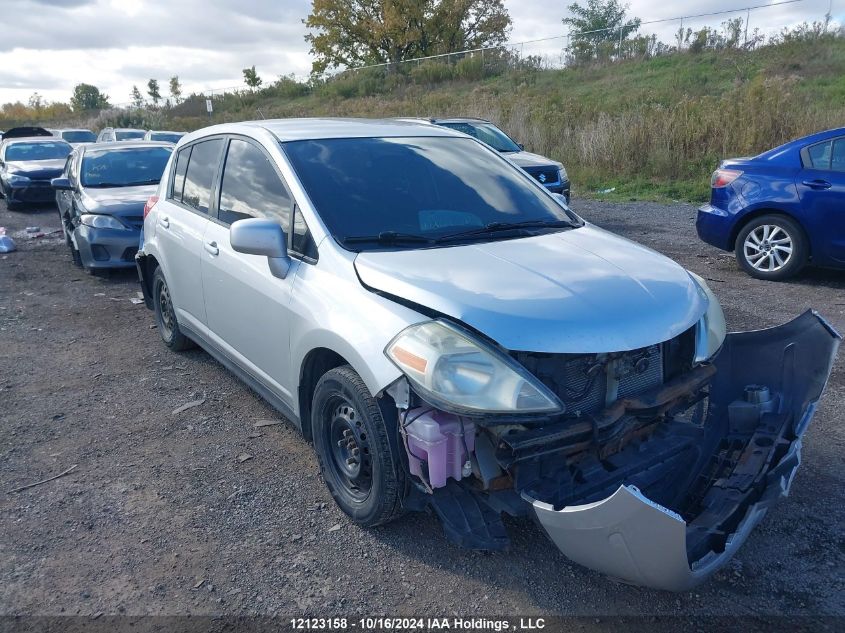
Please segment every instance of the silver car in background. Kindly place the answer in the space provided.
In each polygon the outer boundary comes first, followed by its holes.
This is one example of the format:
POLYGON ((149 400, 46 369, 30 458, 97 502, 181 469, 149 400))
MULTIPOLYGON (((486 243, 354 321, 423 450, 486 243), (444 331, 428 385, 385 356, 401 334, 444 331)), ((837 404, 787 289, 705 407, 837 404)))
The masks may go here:
POLYGON ((97 140, 97 135, 90 130, 82 128, 68 128, 64 129, 54 129, 50 130, 55 136, 65 141, 75 148, 81 145, 95 143, 97 140))
POLYGON ((474 549, 500 549, 509 543, 501 515, 534 516, 563 553, 575 561, 629 582, 682 591, 704 580, 729 559, 776 500, 787 493, 800 460, 801 439, 827 381, 840 336, 813 311, 773 329, 727 335, 721 306, 704 281, 662 255, 586 223, 538 182, 487 145, 441 126, 394 121, 300 119, 216 125, 187 135, 173 153, 157 193, 145 207, 144 244, 136 259, 147 305, 154 310, 163 343, 176 352, 196 342, 289 418, 314 445, 325 482, 340 508, 361 526, 381 525, 406 511, 434 510, 452 541, 474 549))
POLYGON ((173 143, 177 143, 185 134, 185 132, 166 131, 156 130, 148 130, 144 136, 144 140, 153 141, 157 141, 173 143))

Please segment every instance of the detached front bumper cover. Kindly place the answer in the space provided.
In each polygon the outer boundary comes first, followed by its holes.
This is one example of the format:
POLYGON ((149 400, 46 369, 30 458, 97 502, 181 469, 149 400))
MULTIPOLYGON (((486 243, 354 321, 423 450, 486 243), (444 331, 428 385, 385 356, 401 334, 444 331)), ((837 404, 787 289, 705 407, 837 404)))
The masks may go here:
POLYGON ((841 337, 823 318, 810 310, 789 323, 771 329, 730 334, 713 362, 717 369, 710 389, 708 414, 703 424, 699 448, 700 458, 686 492, 667 508, 653 501, 633 485, 623 483, 613 494, 602 500, 555 509, 551 504, 522 495, 531 504, 540 524, 563 553, 575 562, 627 582, 672 591, 684 591, 704 581, 730 559, 777 499, 787 494, 800 462, 801 440, 827 382, 841 337), (766 393, 767 398, 749 398, 748 390, 766 393))

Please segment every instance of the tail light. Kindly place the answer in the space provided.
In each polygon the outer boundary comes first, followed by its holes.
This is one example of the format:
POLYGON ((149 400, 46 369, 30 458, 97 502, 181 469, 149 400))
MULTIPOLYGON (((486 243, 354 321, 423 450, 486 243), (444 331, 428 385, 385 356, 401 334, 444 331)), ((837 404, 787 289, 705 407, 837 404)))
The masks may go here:
POLYGON ((143 218, 145 219, 151 210, 152 210, 159 200, 159 197, 156 195, 152 195, 147 201, 144 206, 143 213, 143 218))
POLYGON ((743 172, 738 170, 722 169, 718 169, 713 172, 711 179, 711 188, 723 188, 730 184, 743 174, 743 172))

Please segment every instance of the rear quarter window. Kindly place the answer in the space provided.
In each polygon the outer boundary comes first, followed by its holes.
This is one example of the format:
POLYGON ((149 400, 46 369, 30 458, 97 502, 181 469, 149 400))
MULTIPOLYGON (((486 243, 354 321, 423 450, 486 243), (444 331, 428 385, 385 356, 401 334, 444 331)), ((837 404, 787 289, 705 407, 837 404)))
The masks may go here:
POLYGON ((211 199, 211 192, 215 176, 219 166, 223 143, 223 139, 212 139, 212 140, 200 142, 193 145, 185 177, 182 198, 183 203, 203 213, 208 213, 211 199))
POLYGON ((832 143, 829 141, 823 143, 819 143, 808 147, 806 151, 805 166, 814 169, 830 169, 831 159, 831 149, 832 143))

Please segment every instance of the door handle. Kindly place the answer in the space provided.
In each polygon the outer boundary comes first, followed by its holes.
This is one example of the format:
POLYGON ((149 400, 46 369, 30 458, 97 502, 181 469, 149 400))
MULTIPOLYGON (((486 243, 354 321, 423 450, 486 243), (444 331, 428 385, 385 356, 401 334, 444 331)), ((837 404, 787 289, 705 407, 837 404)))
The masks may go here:
POLYGON ((832 186, 830 182, 820 179, 816 179, 818 180, 803 181, 802 184, 813 189, 828 189, 832 186))
POLYGON ((169 218, 165 216, 166 217, 161 217, 159 221, 161 225, 165 228, 169 228, 169 218))
POLYGON ((210 255, 217 256, 219 253, 219 249, 215 240, 211 242, 204 243, 204 248, 210 255))

